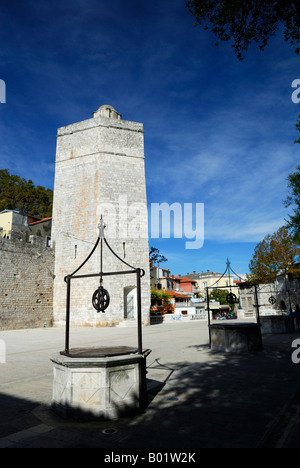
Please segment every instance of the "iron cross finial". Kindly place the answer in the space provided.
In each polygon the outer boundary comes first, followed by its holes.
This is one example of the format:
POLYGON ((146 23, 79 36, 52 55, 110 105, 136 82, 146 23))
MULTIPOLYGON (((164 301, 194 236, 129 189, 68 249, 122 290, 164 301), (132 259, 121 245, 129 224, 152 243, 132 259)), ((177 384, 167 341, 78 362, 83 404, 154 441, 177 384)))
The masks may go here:
POLYGON ((103 219, 102 214, 100 218, 100 223, 98 225, 99 233, 99 237, 100 239, 104 237, 104 230, 106 226, 103 221, 103 219))
POLYGON ((230 262, 228 258, 227 257, 227 261, 226 265, 227 263, 227 268, 230 268, 231 263, 230 262))

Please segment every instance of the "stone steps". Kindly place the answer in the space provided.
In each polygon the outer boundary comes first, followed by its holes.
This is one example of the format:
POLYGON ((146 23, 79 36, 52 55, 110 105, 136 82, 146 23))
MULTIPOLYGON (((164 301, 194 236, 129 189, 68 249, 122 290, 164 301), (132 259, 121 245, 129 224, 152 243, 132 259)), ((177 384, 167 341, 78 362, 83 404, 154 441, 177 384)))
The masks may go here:
POLYGON ((118 327, 137 327, 137 320, 133 319, 125 319, 116 326, 118 327))

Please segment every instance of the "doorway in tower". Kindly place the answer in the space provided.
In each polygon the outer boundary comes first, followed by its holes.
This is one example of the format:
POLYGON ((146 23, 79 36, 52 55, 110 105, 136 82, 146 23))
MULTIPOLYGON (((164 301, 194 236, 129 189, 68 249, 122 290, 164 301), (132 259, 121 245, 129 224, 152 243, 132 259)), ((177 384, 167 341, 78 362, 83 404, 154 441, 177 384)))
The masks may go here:
POLYGON ((137 315, 137 288, 134 286, 129 286, 124 288, 124 318, 127 319, 136 319, 137 315))

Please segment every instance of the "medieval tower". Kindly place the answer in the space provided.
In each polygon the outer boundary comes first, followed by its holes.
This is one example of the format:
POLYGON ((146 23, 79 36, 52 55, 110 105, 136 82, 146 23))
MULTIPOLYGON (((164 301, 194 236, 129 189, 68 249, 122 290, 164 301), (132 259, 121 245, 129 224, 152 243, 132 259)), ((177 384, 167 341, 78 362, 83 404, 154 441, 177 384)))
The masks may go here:
MULTIPOLYGON (((93 113, 93 118, 66 126, 58 129, 57 141, 52 236, 52 240, 55 251, 55 272, 53 306, 54 324, 59 325, 65 323, 66 301, 66 289, 65 276, 73 273, 88 256, 93 248, 99 232, 98 227, 101 215, 106 226, 104 231, 105 237, 113 250, 119 257, 134 267, 146 270, 141 282, 142 318, 144 323, 149 323, 150 294, 148 228, 144 158, 144 139, 143 124, 122 120, 120 115, 113 107, 105 105, 93 113)), ((98 326, 136 320, 136 290, 135 275, 121 275, 115 276, 105 276, 103 285, 110 295, 110 303, 105 313, 96 311, 92 304, 93 293, 99 285, 99 278, 77 279, 72 282, 70 323, 81 326, 85 325, 98 326)), ((103 247, 103 270, 107 272, 127 269, 109 250, 103 247)), ((92 274, 99 271, 100 254, 97 250, 83 268, 83 274, 92 274)))

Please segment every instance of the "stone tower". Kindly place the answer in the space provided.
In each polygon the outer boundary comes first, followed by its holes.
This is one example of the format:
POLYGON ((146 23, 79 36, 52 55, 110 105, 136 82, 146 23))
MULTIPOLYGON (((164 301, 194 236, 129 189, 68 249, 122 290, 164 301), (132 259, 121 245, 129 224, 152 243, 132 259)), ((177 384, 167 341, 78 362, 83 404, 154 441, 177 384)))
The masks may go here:
MULTIPOLYGON (((120 115, 113 107, 106 105, 93 112, 93 118, 66 126, 58 129, 57 141, 52 234, 52 240, 55 251, 55 273, 53 307, 54 321, 56 325, 64 324, 66 307, 66 285, 64 281, 65 276, 74 272, 88 256, 97 240, 99 219, 102 214, 105 225, 105 237, 116 254, 134 267, 145 270, 141 287, 143 323, 149 323, 150 295, 149 262, 148 228, 144 158, 144 139, 143 124, 122 120, 120 115)), ((92 306, 92 295, 99 285, 99 278, 77 279, 72 281, 71 292, 71 310, 70 323, 76 325, 90 325, 95 326, 118 323, 136 318, 136 280, 135 275, 104 276, 103 286, 110 293, 110 304, 105 313, 98 313, 92 306)), ((126 270, 126 266, 122 264, 104 246, 103 251, 103 272, 126 270)), ((100 254, 97 250, 80 273, 87 274, 99 272, 100 254)))

